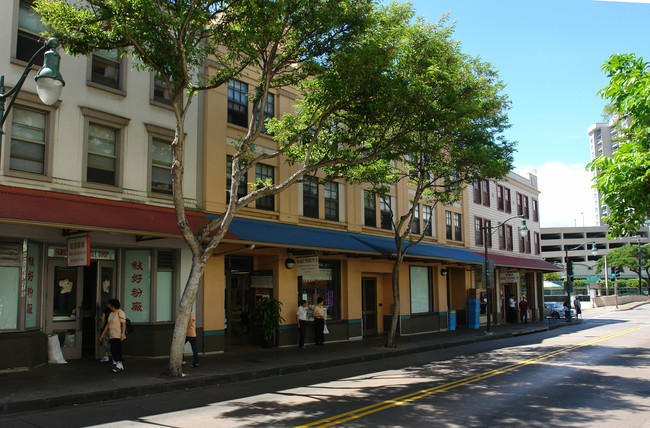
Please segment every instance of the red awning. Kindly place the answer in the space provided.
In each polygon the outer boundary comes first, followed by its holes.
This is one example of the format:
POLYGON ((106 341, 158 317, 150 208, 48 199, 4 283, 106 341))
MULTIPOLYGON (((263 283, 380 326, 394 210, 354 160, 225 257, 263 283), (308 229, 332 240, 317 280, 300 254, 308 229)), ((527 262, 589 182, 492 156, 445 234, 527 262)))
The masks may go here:
MULTIPOLYGON (((564 269, 540 259, 527 258, 488 253, 488 258, 497 266, 547 271, 561 271, 564 269)), ((484 257, 484 252, 473 251, 474 253, 484 257)))
MULTIPOLYGON (((118 231, 143 235, 168 236, 180 236, 174 209, 106 199, 0 185, 0 222, 86 230, 118 231)), ((209 221, 202 212, 188 211, 188 221, 195 232, 209 221)))

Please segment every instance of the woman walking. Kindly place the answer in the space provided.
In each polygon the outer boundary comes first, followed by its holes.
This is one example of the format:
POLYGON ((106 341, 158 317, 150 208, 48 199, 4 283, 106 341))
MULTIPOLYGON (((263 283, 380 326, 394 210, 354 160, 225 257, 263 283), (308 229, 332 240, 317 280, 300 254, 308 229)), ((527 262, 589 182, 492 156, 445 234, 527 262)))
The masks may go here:
POLYGON ((116 299, 109 299, 108 304, 112 311, 109 316, 105 327, 100 337, 100 341, 107 333, 110 340, 110 350, 116 366, 112 369, 113 373, 119 373, 125 370, 124 369, 122 351, 122 343, 126 338, 126 317, 124 311, 120 309, 120 302, 116 299))

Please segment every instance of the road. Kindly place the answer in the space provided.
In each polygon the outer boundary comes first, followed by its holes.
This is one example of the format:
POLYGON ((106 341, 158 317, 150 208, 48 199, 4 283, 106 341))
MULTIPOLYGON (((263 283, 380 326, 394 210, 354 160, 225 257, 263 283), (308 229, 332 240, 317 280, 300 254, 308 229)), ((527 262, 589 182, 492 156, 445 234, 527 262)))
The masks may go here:
POLYGON ((650 427, 650 304, 634 310, 587 315, 583 324, 526 336, 482 342, 475 344, 379 361, 268 379, 60 409, 11 415, 0 419, 1 427, 63 427, 86 426, 119 427, 239 427, 345 426, 350 427, 488 426, 496 425, 622 427, 650 427))

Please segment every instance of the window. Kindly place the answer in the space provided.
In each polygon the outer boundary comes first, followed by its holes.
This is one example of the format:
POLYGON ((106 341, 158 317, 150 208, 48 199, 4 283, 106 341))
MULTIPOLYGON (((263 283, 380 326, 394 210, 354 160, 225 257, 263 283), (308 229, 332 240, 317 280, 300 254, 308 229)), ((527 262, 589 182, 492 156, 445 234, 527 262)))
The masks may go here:
POLYGON ((539 233, 535 232, 534 235, 534 250, 536 255, 539 255, 540 253, 540 237, 539 233))
MULTIPOLYGON (((230 190, 232 183, 232 163, 233 157, 227 154, 226 159, 226 164, 227 184, 226 195, 227 203, 230 199, 230 190)), ((237 190, 237 195, 239 199, 247 195, 248 188, 247 181, 246 172, 240 176, 239 186, 237 190)))
POLYGON ((47 114, 34 110, 18 107, 14 107, 12 115, 11 138, 10 163, 9 168, 13 171, 19 171, 43 175, 46 174, 47 144, 47 114))
POLYGON ((483 244, 483 238, 484 234, 483 227, 483 220, 479 217, 475 218, 475 241, 477 246, 482 246, 483 244))
POLYGON ((529 212, 530 214, 529 207, 529 198, 526 196, 522 196, 523 206, 523 214, 526 219, 527 219, 530 217, 529 212))
POLYGON ((457 213, 454 213, 454 239, 457 241, 462 241, 462 219, 461 214, 457 213))
POLYGON ((228 87, 227 122, 244 127, 248 127, 248 103, 247 98, 248 86, 247 84, 237 80, 229 80, 228 87))
POLYGON ((504 250, 506 249, 506 240, 505 236, 506 232, 505 229, 505 225, 502 225, 502 226, 498 228, 499 240, 499 249, 504 250))
POLYGON ((446 239, 451 240, 453 239, 452 215, 453 214, 449 211, 445 211, 445 217, 446 235, 446 239))
POLYGON ((307 217, 318 218, 319 214, 319 208, 318 203, 319 199, 318 184, 314 182, 303 182, 303 215, 307 217))
POLYGON ((420 224, 420 214, 419 216, 420 209, 420 205, 416 205, 414 209, 413 216, 413 221, 411 227, 411 233, 416 234, 420 234, 421 229, 420 224))
POLYGON ((171 195, 173 193, 171 176, 172 154, 172 150, 171 141, 169 140, 157 137, 152 137, 151 158, 151 192, 171 195))
MULTIPOLYGON (((40 34, 48 29, 41 21, 41 17, 32 7, 32 1, 21 0, 19 6, 17 40, 15 57, 20 60, 28 62, 32 57, 43 45, 40 34)), ((43 54, 36 58, 35 64, 43 65, 43 54)))
MULTIPOLYGON (((268 93, 264 111, 264 115, 261 132, 265 134, 269 134, 266 125, 266 120, 275 117, 274 94, 268 93)), ((257 118, 259 118, 259 114, 257 114, 257 118)))
POLYGON ((410 266, 410 287, 411 309, 412 314, 432 312, 433 308, 432 277, 430 267, 414 266, 410 266))
POLYGON ((321 260, 319 263, 319 269, 315 272, 311 272, 307 275, 298 277, 298 299, 303 299, 307 300, 308 305, 316 305, 318 297, 322 297, 324 301, 324 308, 326 308, 326 315, 328 320, 341 318, 341 306, 340 279, 341 275, 340 270, 340 262, 321 260))
POLYGON ((517 215, 522 215, 524 214, 523 205, 523 195, 519 193, 516 193, 517 213, 517 215))
POLYGON ((513 251, 513 243, 512 226, 510 225, 505 225, 506 245, 506 250, 509 251, 513 251))
POLYGON ((529 229, 526 233, 525 240, 525 250, 527 254, 530 254, 531 252, 531 236, 530 231, 529 229))
POLYGON ((427 205, 423 205, 423 216, 424 236, 433 236, 433 207, 427 205))
POLYGON ((121 62, 119 53, 115 50, 101 50, 91 55, 91 82, 111 88, 118 89, 122 89, 121 80, 121 62))
POLYGON ((473 184, 473 188, 474 202, 477 203, 481 203, 481 185, 482 181, 475 181, 473 184))
POLYGON ((374 193, 368 190, 364 190, 364 222, 365 226, 372 227, 377 227, 376 210, 376 197, 374 193))
MULTIPOLYGON (((261 164, 256 164, 256 181, 260 181, 265 182, 268 180, 272 185, 274 182, 274 167, 272 166, 261 164)), ((273 211, 275 210, 274 201, 274 195, 269 195, 256 200, 256 208, 266 210, 273 211)), ((264 184, 259 184, 258 188, 264 187, 264 184)))
POLYGON ((15 330, 19 328, 20 298, 21 267, 22 262, 21 251, 19 244, 0 243, 0 277, 3 279, 0 282, 0 296, 2 296, 2 310, 0 313, 0 330, 15 330))
POLYGON ((489 181, 487 180, 482 180, 481 183, 482 203, 485 206, 490 206, 489 185, 489 181))
POLYGON ((521 237, 523 236, 519 235, 519 252, 521 253, 525 253, 526 251, 526 240, 525 236, 521 237))
POLYGON ((155 73, 153 80, 153 101, 166 105, 171 106, 172 102, 168 89, 168 85, 158 73, 155 73))
POLYGON ((497 200, 497 209, 503 211, 504 209, 504 199, 503 190, 504 192, 503 186, 497 184, 496 186, 497 200))
POLYGON ((115 186, 117 185, 117 169, 118 147, 119 130, 114 128, 90 122, 88 130, 87 172, 86 177, 87 182, 115 186))
POLYGON ((325 219, 333 221, 339 221, 339 187, 338 183, 334 182, 328 182, 324 184, 325 208, 325 219))
POLYGON ((85 183, 120 187, 120 165, 121 149, 123 142, 123 128, 129 123, 129 119, 82 107, 81 110, 86 119, 86 136, 85 183))
POLYGON ((173 251, 157 251, 157 264, 155 289, 156 301, 156 322, 171 322, 172 318, 174 278, 174 255, 173 251))
POLYGON ((392 215, 391 206, 392 202, 391 200, 391 196, 382 196, 380 202, 380 209, 381 225, 381 229, 392 230, 392 215))
POLYGON ((538 203, 536 199, 532 199, 532 205, 533 221, 537 222, 539 221, 538 204, 538 203))
POLYGON ((511 213, 511 194, 510 189, 506 188, 504 188, 504 204, 505 212, 507 213, 511 213))

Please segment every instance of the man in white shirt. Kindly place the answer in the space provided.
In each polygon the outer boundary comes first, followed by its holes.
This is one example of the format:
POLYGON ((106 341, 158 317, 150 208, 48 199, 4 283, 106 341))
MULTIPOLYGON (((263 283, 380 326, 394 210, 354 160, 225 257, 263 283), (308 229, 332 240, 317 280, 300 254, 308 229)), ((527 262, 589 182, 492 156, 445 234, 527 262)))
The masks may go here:
POLYGON ((306 328, 307 314, 308 312, 307 303, 305 300, 301 300, 296 312, 297 324, 299 332, 299 346, 302 350, 305 348, 304 344, 305 340, 306 328))

